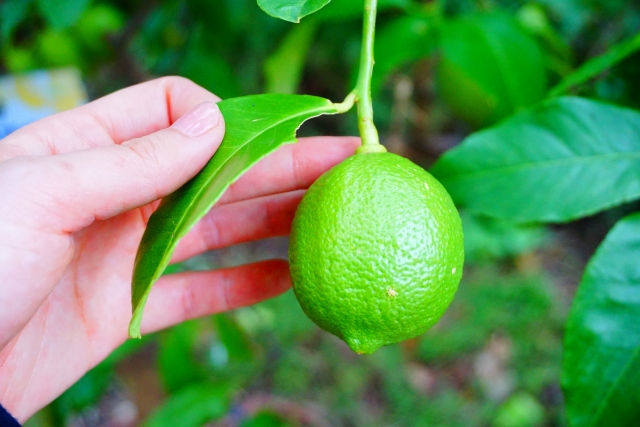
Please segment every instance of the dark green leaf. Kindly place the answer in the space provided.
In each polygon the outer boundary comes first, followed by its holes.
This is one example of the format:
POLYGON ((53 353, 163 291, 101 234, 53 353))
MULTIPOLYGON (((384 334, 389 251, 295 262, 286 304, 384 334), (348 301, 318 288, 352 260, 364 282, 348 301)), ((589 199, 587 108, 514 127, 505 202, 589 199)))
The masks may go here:
POLYGON ((218 420, 227 412, 232 391, 227 387, 221 384, 203 383, 185 389, 173 395, 161 406, 156 410, 142 423, 140 427, 200 427, 209 422, 218 420))
POLYGON ((238 80, 227 60, 226 60, 219 54, 211 49, 205 42, 207 35, 202 25, 198 25, 194 30, 188 43, 182 61, 180 61, 179 74, 191 80, 220 97, 224 99, 234 97, 241 95, 238 80))
POLYGON ((245 332, 230 314, 219 314, 214 317, 218 337, 226 349, 229 357, 232 361, 247 362, 252 362, 255 358, 254 352, 250 341, 245 332))
POLYGON ((615 65, 636 51, 640 50, 640 32, 630 40, 626 40, 612 47, 604 54, 594 58, 586 62, 578 69, 563 79, 560 83, 550 90, 549 96, 558 96, 568 91, 572 88, 586 82, 592 78, 597 76, 609 68, 615 65))
POLYGON ((323 98, 296 95, 270 94, 230 99, 218 103, 225 119, 226 129, 224 140, 214 156, 199 174, 177 191, 164 199, 156 212, 151 217, 139 248, 135 264, 132 286, 132 304, 134 311, 129 332, 132 337, 140 337, 140 324, 145 303, 152 286, 165 269, 178 242, 212 207, 228 187, 253 165, 283 144, 295 142, 295 132, 304 121, 322 114, 334 114, 338 112, 335 105, 323 98))
POLYGON ((297 23, 304 17, 317 11, 329 3, 332 0, 258 0, 257 3, 266 13, 274 17, 282 19, 286 21, 297 23))
POLYGON ((298 25, 293 27, 282 42, 276 52, 267 59, 264 66, 266 85, 266 91, 274 93, 296 93, 299 84, 307 55, 312 43, 318 25, 316 20, 308 20, 298 25))
POLYGON ((0 5, 0 39, 5 43, 8 41, 13 31, 27 15, 28 8, 29 8, 33 0, 5 0, 0 5))
POLYGON ((74 24, 81 16, 89 4, 91 0, 37 0, 37 4, 41 13, 50 26, 57 30, 66 28, 74 24))
POLYGON ((516 116, 493 128, 471 135, 461 145, 445 154, 433 167, 432 172, 450 192, 455 201, 475 212, 519 222, 564 222, 600 211, 640 197, 640 112, 576 97, 564 97, 548 101, 533 109, 516 116))
POLYGON ((429 56, 433 51, 435 46, 434 39, 434 34, 429 22, 424 17, 404 16, 393 21, 388 25, 376 36, 375 47, 375 57, 376 61, 372 78, 372 91, 375 92, 384 82, 385 78, 397 68, 407 63, 429 56))
POLYGON ((479 127, 495 123, 522 108, 533 104, 543 98, 546 84, 544 61, 537 43, 518 24, 511 16, 500 13, 485 13, 468 16, 450 21, 443 26, 441 39, 442 55, 437 72, 439 92, 455 113, 473 125, 479 127))
POLYGON ((640 262, 640 214, 636 213, 623 219, 611 230, 589 263, 574 300, 565 334, 562 385, 566 400, 567 415, 572 427, 628 427, 637 426, 640 418, 640 262))
POLYGON ((197 321, 191 321, 180 324, 160 333, 157 361, 158 365, 158 371, 161 377, 166 390, 171 394, 192 384, 201 382, 207 378, 207 373, 196 356, 199 342, 199 337, 200 329, 197 321))
POLYGON ((255 415, 250 419, 245 420, 241 423, 239 427, 292 427, 292 424, 289 423, 278 414, 268 410, 264 410, 266 411, 261 411, 255 415))

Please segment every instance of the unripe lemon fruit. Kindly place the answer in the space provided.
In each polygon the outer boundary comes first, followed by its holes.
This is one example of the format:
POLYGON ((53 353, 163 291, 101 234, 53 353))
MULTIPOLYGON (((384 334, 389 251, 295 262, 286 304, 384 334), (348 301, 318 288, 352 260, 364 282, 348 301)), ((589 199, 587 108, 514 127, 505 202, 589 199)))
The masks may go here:
POLYGON ((323 329, 343 339, 355 352, 369 354, 381 346, 412 338, 422 333, 437 322, 452 300, 462 275, 464 253, 461 220, 451 198, 439 182, 423 169, 406 159, 391 153, 374 153, 353 155, 322 175, 309 189, 300 204, 293 221, 289 254, 293 289, 305 313, 323 329))

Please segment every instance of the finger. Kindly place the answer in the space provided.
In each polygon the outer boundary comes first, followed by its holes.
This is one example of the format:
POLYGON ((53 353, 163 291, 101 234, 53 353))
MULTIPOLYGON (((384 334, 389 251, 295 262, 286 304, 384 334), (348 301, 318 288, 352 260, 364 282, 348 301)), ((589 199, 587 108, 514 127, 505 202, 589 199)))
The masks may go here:
POLYGON ((301 139, 299 143, 284 146, 258 163, 229 188, 218 203, 219 205, 261 196, 308 188, 320 175, 346 158, 354 154, 355 150, 360 144, 360 139, 355 137, 315 137, 301 139))
POLYGON ((192 272, 163 276, 156 284, 150 294, 145 310, 142 325, 142 333, 150 333, 193 318, 218 313, 253 304, 278 295, 291 288, 288 265, 284 260, 270 260, 242 266, 206 272, 192 272))
POLYGON ((224 135, 224 123, 217 104, 208 100, 197 106, 170 127, 147 136, 129 141, 120 145, 95 148, 54 156, 29 156, 16 158, 6 162, 0 172, 0 182, 5 180, 13 185, 11 194, 15 199, 14 204, 25 206, 29 214, 13 218, 14 222, 30 221, 49 231, 72 232, 85 227, 97 219, 104 219, 146 204, 170 194, 195 175, 206 163, 218 147, 224 135))
POLYGON ((245 242, 271 237, 284 236, 289 234, 296 209, 305 192, 303 189, 296 191, 228 204, 213 209, 180 241, 172 259, 173 264, 207 251, 245 242))
POLYGON ((118 91, 80 107, 45 118, 18 130, 0 141, 0 162, 17 156, 28 155, 42 155, 66 153, 82 149, 116 144, 156 132, 169 126, 188 111, 202 102, 209 100, 219 101, 219 98, 187 79, 179 77, 165 77, 137 85, 118 91))

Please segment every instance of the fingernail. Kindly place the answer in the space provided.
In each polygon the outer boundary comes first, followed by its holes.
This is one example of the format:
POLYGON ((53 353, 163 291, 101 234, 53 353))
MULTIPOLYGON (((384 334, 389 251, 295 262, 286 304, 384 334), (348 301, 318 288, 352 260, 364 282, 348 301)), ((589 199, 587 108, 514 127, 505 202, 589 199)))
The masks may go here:
POLYGON ((188 137, 196 137, 204 134, 216 127, 219 124, 221 115, 218 105, 212 101, 205 101, 198 105, 178 119, 178 120, 171 125, 171 128, 176 130, 188 137))

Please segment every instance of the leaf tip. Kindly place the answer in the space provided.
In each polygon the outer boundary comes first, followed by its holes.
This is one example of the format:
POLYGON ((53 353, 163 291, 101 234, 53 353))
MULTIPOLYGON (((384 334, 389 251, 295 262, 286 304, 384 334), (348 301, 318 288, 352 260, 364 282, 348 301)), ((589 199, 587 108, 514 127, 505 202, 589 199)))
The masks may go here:
POLYGON ((133 314, 132 318, 129 325, 128 332, 130 338, 137 339, 141 339, 141 331, 140 333, 141 325, 141 321, 140 317, 141 317, 136 310, 133 314))

